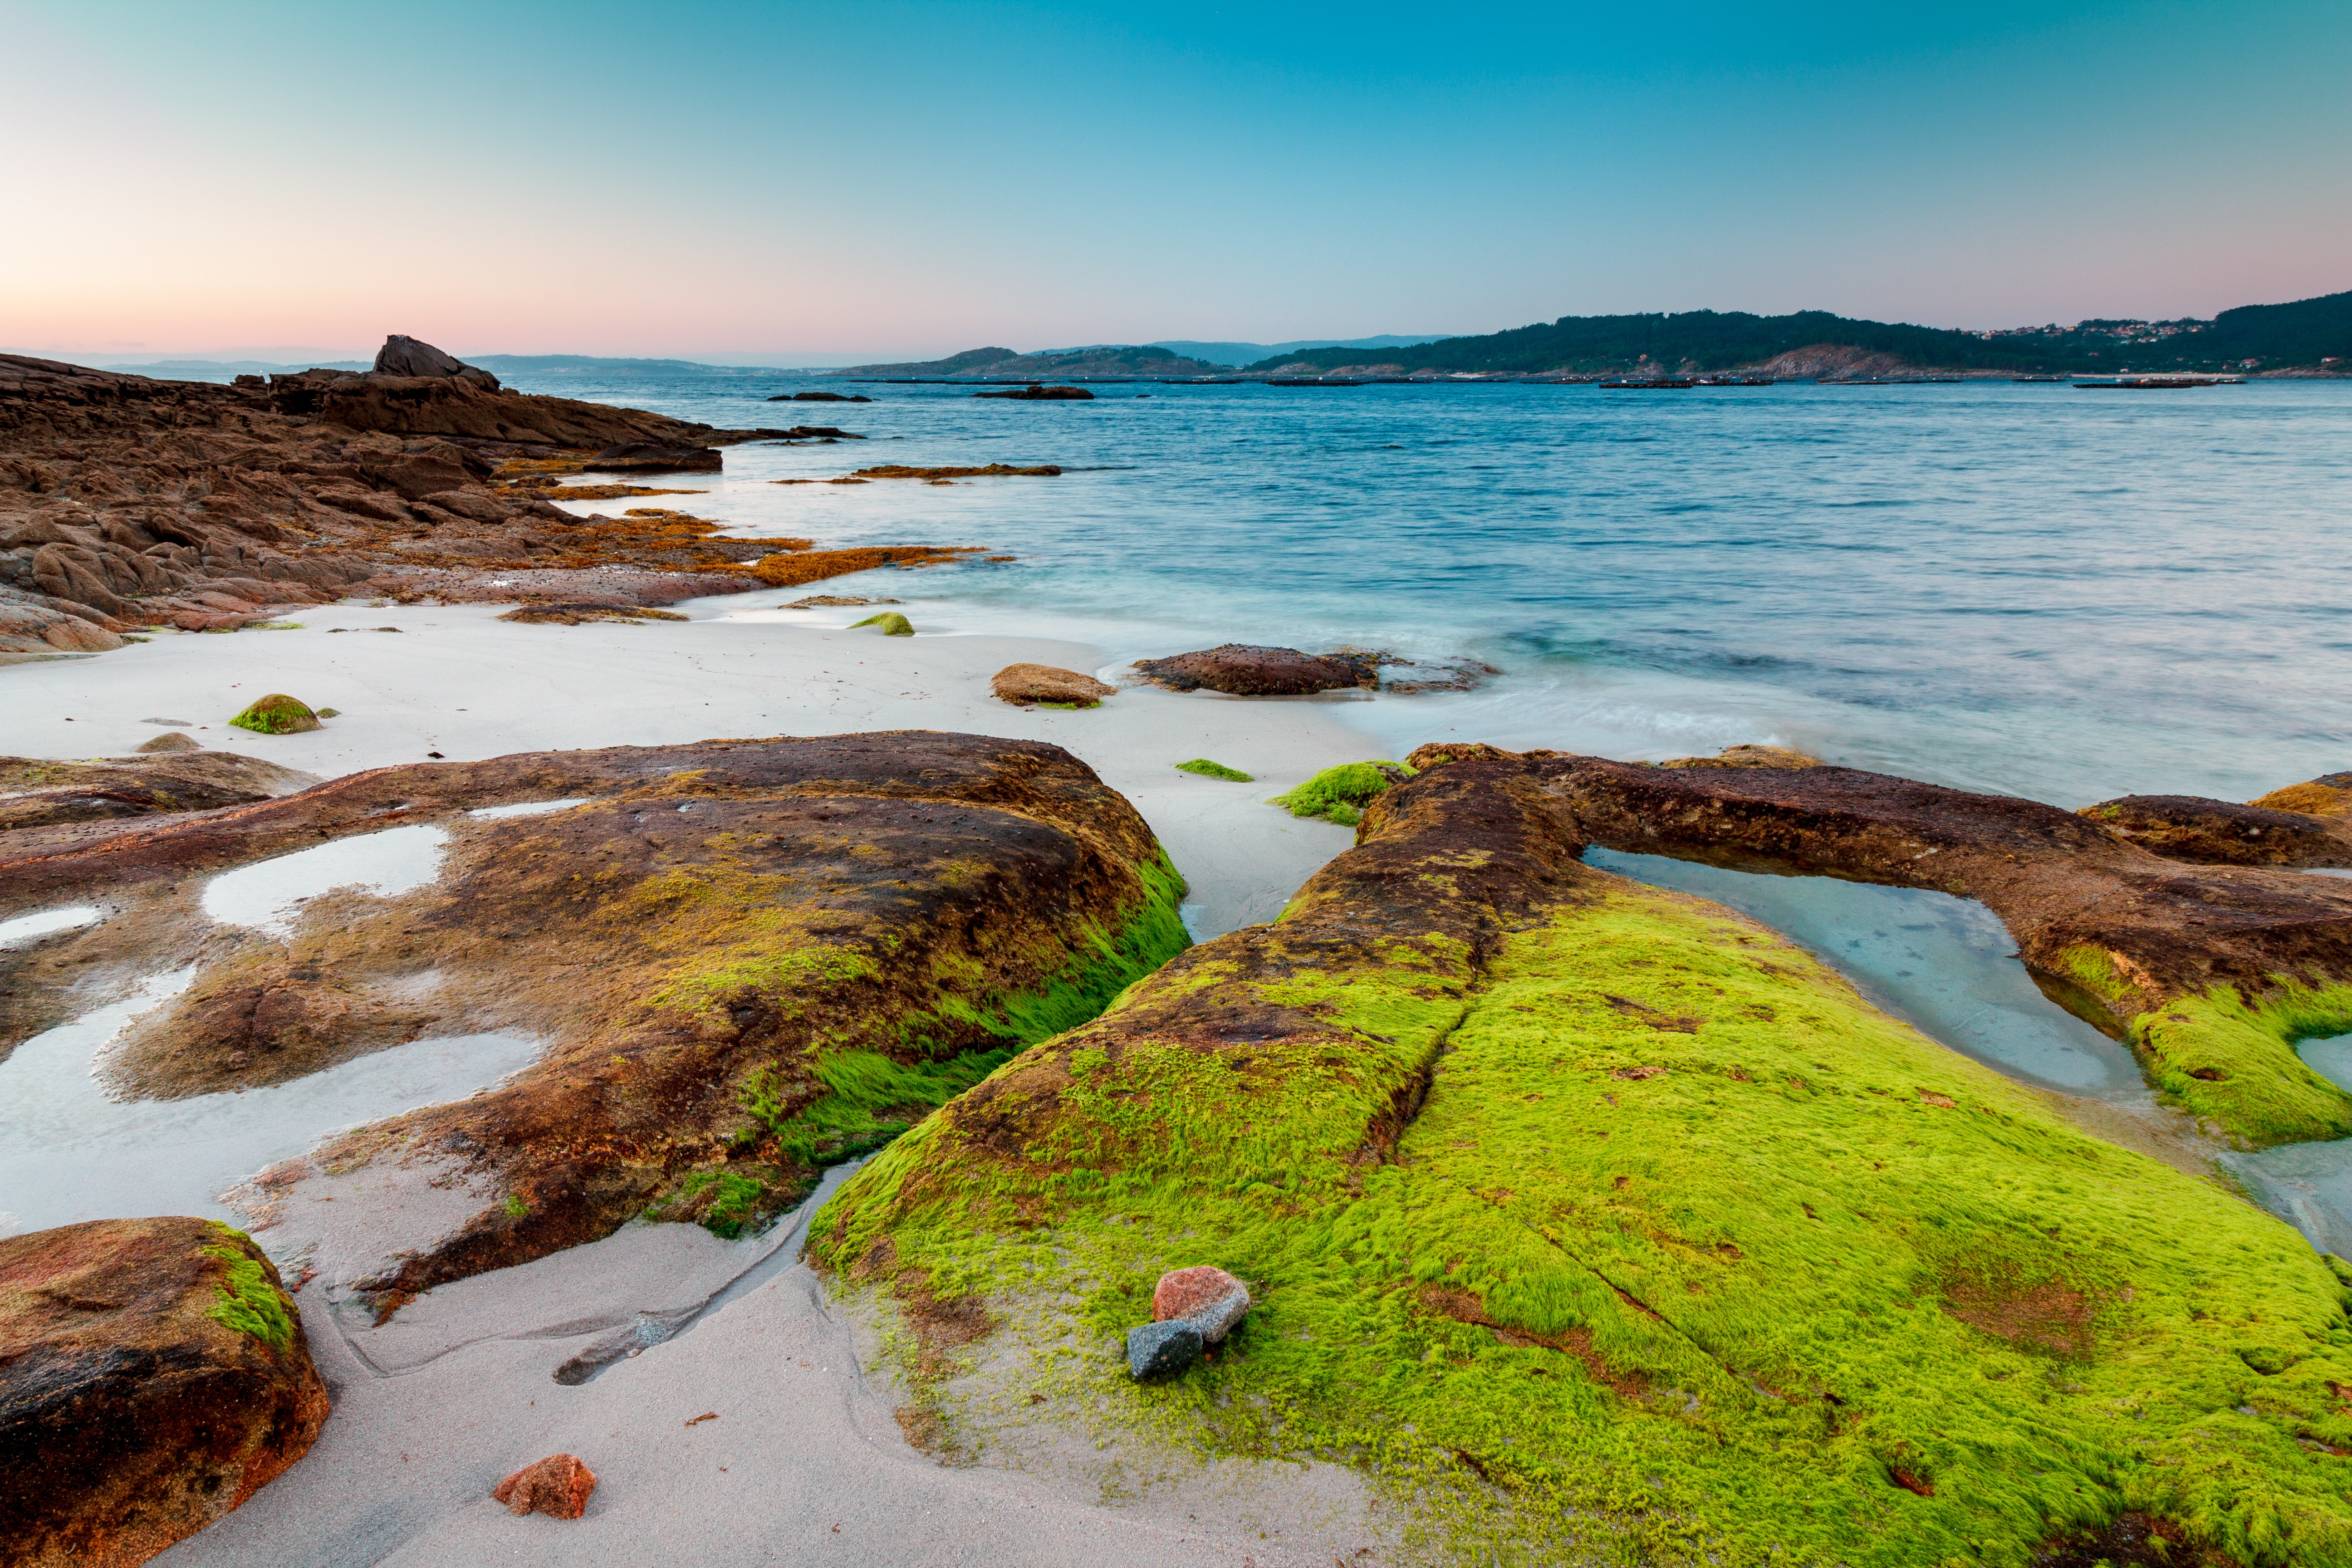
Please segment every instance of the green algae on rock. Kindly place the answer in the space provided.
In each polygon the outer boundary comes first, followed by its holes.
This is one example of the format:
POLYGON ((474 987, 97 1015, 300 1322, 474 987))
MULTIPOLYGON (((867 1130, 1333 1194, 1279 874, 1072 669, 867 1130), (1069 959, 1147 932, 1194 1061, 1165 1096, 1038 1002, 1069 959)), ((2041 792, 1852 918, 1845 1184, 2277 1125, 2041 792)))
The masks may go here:
POLYGON ((1271 798, 1268 803, 1283 806, 1296 817, 1323 819, 1343 826, 1357 826, 1363 809, 1378 795, 1394 784, 1412 777, 1415 770, 1404 764, 1384 760, 1339 764, 1321 771, 1283 795, 1271 798))
POLYGON ((276 735, 316 731, 322 727, 312 710, 298 700, 282 693, 273 693, 260 698, 227 721, 231 725, 258 733, 276 735))
POLYGON ((1248 783, 1255 781, 1254 775, 1205 758, 1195 758, 1173 765, 1177 770, 1202 776, 1232 782, 1248 783))
POLYGON ((871 626, 879 626, 882 635, 895 637, 910 637, 915 634, 911 624, 903 614, 893 611, 885 611, 851 624, 851 629, 871 626))
POLYGON ((2224 1563, 2319 1568, 2351 1556, 2349 1268, 2222 1189, 2082 1133, 2025 1090, 1881 1013, 1804 951, 1723 908, 1591 870, 1537 765, 1501 755, 1441 765, 1372 804, 1357 846, 1311 879, 1279 921, 1198 945, 1129 991, 1103 1017, 1024 1054, 874 1159, 814 1219, 811 1253, 852 1281, 887 1285, 916 1326, 946 1310, 1023 1340, 1024 1384, 1052 1388, 1054 1407, 1217 1454, 1343 1459, 1405 1500, 1438 1561, 2029 1565, 2045 1544, 2143 1513, 2224 1563), (1130 1385, 1118 1351, 1160 1269, 1209 1261, 1246 1279, 1259 1302, 1218 1362, 1161 1386, 1130 1385))
POLYGON ((0 1560, 14 1563, 132 1568, 239 1506, 308 1451, 329 1411, 329 1398, 275 1268, 246 1235, 216 1223, 184 1216, 88 1222, 0 1239, 0 1560))

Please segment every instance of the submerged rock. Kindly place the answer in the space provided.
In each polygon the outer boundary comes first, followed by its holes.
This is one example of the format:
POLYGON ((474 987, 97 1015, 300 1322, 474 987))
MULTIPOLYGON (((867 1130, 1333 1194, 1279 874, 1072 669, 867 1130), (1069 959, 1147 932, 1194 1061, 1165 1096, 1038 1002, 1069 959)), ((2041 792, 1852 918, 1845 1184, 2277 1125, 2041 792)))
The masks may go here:
POLYGON ((1096 395, 1087 389, 1066 385, 1031 385, 1015 389, 974 393, 974 397, 1011 400, 1093 400, 1096 395))
POLYGON ((1079 672, 1032 663, 1016 663, 999 670, 992 679, 992 691, 996 698, 1023 707, 1041 703, 1084 707, 1097 707, 1102 699, 1116 694, 1116 688, 1079 672))
POLYGON ((1310 655, 1293 648, 1228 644, 1214 648, 1138 662, 1134 667, 1151 681, 1175 690, 1189 691, 1204 688, 1232 695, 1300 695, 1333 689, 1377 688, 1379 656, 1350 651, 1331 655, 1310 655))
POLYGON ((259 733, 275 735, 310 731, 322 728, 312 710, 293 697, 281 693, 272 693, 258 699, 227 721, 233 726, 259 733))
MULTIPOLYGON (((995 1327, 1012 1358, 1088 1336, 1139 1255, 1216 1256, 1256 1290, 1248 1352, 1218 1365, 1214 1410, 1280 1409, 1285 1437, 1253 1419, 1197 1428, 1213 1455, 1360 1456, 1366 1476, 1427 1476, 1438 1552, 1571 1562, 1655 1539, 1663 1561, 1696 1538, 1725 1561, 1885 1559, 1892 1531, 1916 1559, 2031 1563, 2048 1542, 2132 1507, 2187 1522, 2167 1536, 2221 1561, 2332 1568, 2352 1550, 2352 1504, 2336 1472, 2352 1436, 2341 1261, 2318 1257, 2294 1229, 2205 1180, 2085 1134, 2050 1102, 1877 1010, 1806 951, 1724 908, 1582 866, 1593 823, 1654 853, 1835 851, 1844 867, 1908 866, 1940 814, 1952 821, 1935 862, 1980 844, 1968 873, 2068 853, 2183 877, 2065 812, 1834 770, 1681 770, 1499 752, 1433 764, 1371 802, 1358 842, 1301 887, 1281 920, 1202 942, 1132 988, 1104 1016, 1023 1053, 848 1180, 809 1227, 814 1258, 898 1282, 940 1277, 1022 1303, 995 1327)), ((1129 1336, 1130 1373, 1181 1362, 1192 1323, 1176 1319, 1129 1336)), ((1104 1384, 1108 1419, 1140 1412, 1104 1384)))
POLYGON ((773 402, 793 401, 800 402, 871 403, 872 399, 866 395, 844 395, 831 392, 805 391, 793 394, 776 395, 765 399, 773 402))
POLYGON ((330 1399, 311 1362, 300 1322, 269 1261, 246 1236, 213 1222, 176 1217, 92 1222, 0 1239, 0 1556, 9 1563, 131 1568, 230 1511, 304 1455, 328 1413, 330 1399))
POLYGON ((492 1492, 492 1498, 518 1516, 537 1512, 565 1521, 582 1517, 588 1500, 597 1485, 597 1478, 577 1456, 559 1452, 506 1477, 492 1492))

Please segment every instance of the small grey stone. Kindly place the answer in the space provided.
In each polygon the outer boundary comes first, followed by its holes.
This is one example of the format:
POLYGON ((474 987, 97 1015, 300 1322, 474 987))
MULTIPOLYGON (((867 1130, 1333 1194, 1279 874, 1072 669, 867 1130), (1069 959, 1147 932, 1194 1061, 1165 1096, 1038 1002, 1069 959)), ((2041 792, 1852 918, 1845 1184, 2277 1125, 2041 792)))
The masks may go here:
POLYGON ((1126 1343, 1130 1373, 1137 1379, 1185 1369, 1200 1357, 1204 1344, 1199 1327, 1185 1320, 1142 1324, 1129 1331, 1126 1343))
POLYGON ((1247 1312, 1252 1303, 1246 1289, 1237 1286, 1214 1301, 1176 1321, 1188 1323, 1196 1328, 1206 1344, 1220 1343, 1247 1312))

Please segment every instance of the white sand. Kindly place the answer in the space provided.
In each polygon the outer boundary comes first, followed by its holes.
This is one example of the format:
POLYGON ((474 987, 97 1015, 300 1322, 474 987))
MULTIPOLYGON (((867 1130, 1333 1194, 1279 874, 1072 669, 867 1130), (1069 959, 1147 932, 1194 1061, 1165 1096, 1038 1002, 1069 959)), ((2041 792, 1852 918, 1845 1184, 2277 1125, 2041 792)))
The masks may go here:
POLYGON ((497 622, 499 605, 372 609, 348 604, 304 612, 301 631, 173 636, 105 655, 0 668, 0 752, 47 758, 123 754, 161 731, 147 718, 185 719, 194 740, 330 776, 441 754, 466 761, 527 751, 918 728, 1049 740, 1079 755, 1142 811, 1195 889, 1187 916, 1198 936, 1269 919, 1312 870, 1353 841, 1350 829, 1293 819, 1263 801, 1321 768, 1381 753, 1381 743, 1343 721, 1352 710, 1415 700, 1363 696, 1246 700, 1139 687, 1088 710, 1017 710, 990 696, 988 678, 1010 662, 1036 662, 1109 676, 1094 647, 1044 637, 958 635, 952 606, 915 605, 915 638, 843 629, 866 610, 780 611, 772 606, 809 591, 886 595, 913 574, 887 570, 793 590, 686 603, 694 622, 530 626, 497 622), (226 720, 253 699, 278 690, 341 713, 319 732, 270 738, 227 727, 226 720), (1257 775, 1251 785, 1177 773, 1171 764, 1202 754, 1257 775), (358 629, 397 625, 399 635, 358 629))
MULTIPOLYGON (((326 1289, 349 1269, 331 1266, 299 1293, 314 1353, 337 1399, 313 1453, 235 1514, 157 1560, 169 1564, 402 1564, 720 1563, 1262 1564, 1388 1561, 1360 1482, 1328 1467, 1228 1464, 1108 1499, 1081 1466, 1057 1477, 942 1467, 906 1444, 887 1386, 860 1372, 852 1329, 796 1262, 796 1236, 730 1246, 691 1227, 636 1226, 590 1247, 442 1288, 379 1329, 329 1306, 326 1289), (500 1476, 556 1450, 578 1453, 603 1479, 584 1521, 510 1518, 486 1495, 500 1476), (555 1368, 618 1334, 672 1337, 573 1387, 553 1381, 555 1368), (747 1267, 754 1287, 700 1309, 747 1267)), ((1293 819, 1264 800, 1323 767, 1387 751, 1348 721, 1392 699, 1234 700, 1131 688, 1093 711, 1017 710, 989 695, 988 677, 1009 662, 1036 661, 1118 679, 1088 643, 961 631, 953 605, 913 605, 914 639, 844 629, 862 609, 786 612, 773 607, 807 591, 887 595, 909 579, 887 571, 806 589, 688 603, 691 623, 551 626, 499 624, 499 606, 314 609, 299 631, 172 637, 104 656, 0 668, 0 753, 58 757, 122 754, 160 731, 147 719, 186 720, 196 741, 328 775, 427 758, 474 759, 533 750, 916 728, 1034 738, 1066 746, 1140 808, 1192 887, 1185 916, 1198 937, 1271 918, 1311 871, 1353 841, 1350 829, 1293 819), (342 710, 319 733, 266 738, 227 727, 230 713, 271 690, 342 710), (1258 775, 1244 785, 1177 773, 1173 763, 1202 755, 1258 775)), ((422 1212, 378 1216, 394 1231, 449 1222, 422 1212)), ((1169 1456, 1139 1453, 1123 1473, 1168 1474, 1169 1456)), ((1393 736, 1412 721, 1382 711, 1378 730, 1393 736)))

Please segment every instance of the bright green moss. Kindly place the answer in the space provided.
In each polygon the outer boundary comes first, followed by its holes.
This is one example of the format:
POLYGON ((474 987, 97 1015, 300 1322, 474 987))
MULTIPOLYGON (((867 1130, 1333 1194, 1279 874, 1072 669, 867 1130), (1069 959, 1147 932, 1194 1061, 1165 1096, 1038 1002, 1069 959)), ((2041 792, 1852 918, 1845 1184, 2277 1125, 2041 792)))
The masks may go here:
POLYGON ((1172 765, 1178 770, 1202 776, 1234 782, 1255 782, 1254 775, 1205 758, 1195 758, 1172 765))
POLYGON ((910 637, 914 635, 913 627, 906 616, 898 611, 884 611, 852 624, 852 629, 871 626, 879 627, 883 635, 893 637, 910 637))
POLYGON ((258 733, 276 735, 312 731, 322 728, 310 707, 291 697, 278 692, 260 698, 227 721, 230 725, 258 733))
POLYGON ((1325 769, 1284 794, 1272 798, 1268 803, 1285 806, 1295 817, 1325 819, 1346 826, 1360 823, 1361 808, 1394 784, 1413 777, 1413 770, 1402 763, 1381 761, 1352 763, 1325 769))
POLYGON ((2130 1033, 2147 1065, 2149 1078, 2164 1094, 2256 1146, 2352 1137, 2352 1096, 2309 1069, 2294 1048, 2296 1041, 2352 1030, 2352 984, 2314 988, 2280 977, 2270 994, 2250 1005, 2231 984, 2216 984, 2201 996, 2178 998, 2134 1020, 2130 1033))
MULTIPOLYGON (((1474 973, 1467 955, 1408 942, 1366 967, 1255 986, 1225 974, 1234 997, 1310 1005, 1352 1046, 1276 1038, 1247 1060, 1119 1030, 1064 1042, 1068 1084, 1018 1155, 961 1147, 936 1117, 860 1171, 812 1225, 813 1250, 844 1268, 886 1233, 940 1296, 978 1289, 1011 1300, 1055 1405, 1230 1454, 1344 1459, 1410 1499, 1435 1555, 1467 1562, 2027 1566, 2044 1540, 2134 1509, 2174 1518, 2243 1563, 2319 1568, 2352 1560, 2351 1412, 2352 1339, 2344 1286, 2291 1228, 2207 1184, 2081 1133, 2021 1089, 1879 1013, 1802 951, 1710 904, 1609 880, 1593 899, 1518 930, 1474 973), (1116 1349, 1163 1268, 1213 1261, 1249 1279, 1261 1301, 1217 1363, 1159 1386, 1129 1384, 1116 1349), (1384 1112, 1433 1065, 1426 1100, 1390 1154, 1368 1159, 1384 1112)), ((2342 1000, 2313 992, 2261 1022, 2316 1033, 2342 1000)))
MULTIPOLYGON (((296 1326, 288 1301, 273 1282, 265 1264, 226 1242, 202 1248, 203 1255, 221 1261, 225 1266, 223 1278, 215 1284, 216 1300, 205 1316, 236 1331, 246 1333, 282 1353, 290 1347, 296 1326)), ((228 1240, 249 1242, 246 1234, 215 1221, 214 1228, 228 1240)))

